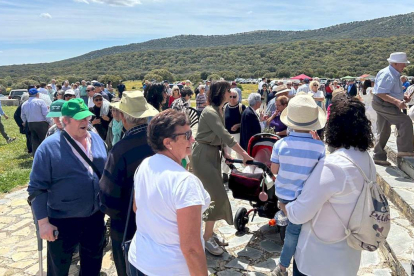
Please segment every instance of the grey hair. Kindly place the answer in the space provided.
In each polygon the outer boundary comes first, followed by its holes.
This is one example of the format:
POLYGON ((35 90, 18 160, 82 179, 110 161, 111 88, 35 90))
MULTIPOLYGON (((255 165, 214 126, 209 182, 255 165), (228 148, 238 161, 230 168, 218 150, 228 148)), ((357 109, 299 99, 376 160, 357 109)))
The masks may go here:
POLYGON ((292 81, 287 81, 286 85, 287 84, 292 84, 292 81))
POLYGON ((236 98, 238 101, 239 96, 238 92, 235 88, 231 88, 230 91, 231 93, 235 93, 237 96, 237 98, 236 98))
POLYGON ((402 79, 406 79, 407 81, 408 77, 405 75, 403 75, 399 78, 402 79))
POLYGON ((199 85, 198 89, 201 90, 201 89, 205 89, 206 86, 204 85, 199 85))
POLYGON ((253 106, 256 105, 257 102, 261 102, 261 95, 258 93, 252 93, 248 96, 248 100, 249 106, 253 106))
POLYGON ((128 124, 133 125, 139 125, 147 123, 147 118, 136 118, 129 115, 124 112, 123 111, 118 109, 119 112, 123 114, 123 116, 128 124))
POLYGON ((21 97, 21 103, 23 103, 29 99, 29 94, 25 92, 24 92, 21 97))
POLYGON ((70 122, 72 118, 68 116, 61 116, 60 118, 59 116, 60 123, 61 123, 63 128, 67 127, 66 126, 65 122, 64 124, 64 119, 65 119, 69 122, 70 122))

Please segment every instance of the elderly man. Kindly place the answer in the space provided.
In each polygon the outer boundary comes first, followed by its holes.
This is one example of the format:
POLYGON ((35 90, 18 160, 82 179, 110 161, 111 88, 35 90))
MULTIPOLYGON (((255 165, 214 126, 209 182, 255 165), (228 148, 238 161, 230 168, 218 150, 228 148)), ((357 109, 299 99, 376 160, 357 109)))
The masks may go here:
POLYGON ((31 134, 32 150, 33 155, 35 155, 36 150, 45 138, 49 127, 50 120, 46 117, 48 113, 48 108, 44 100, 40 99, 39 96, 38 90, 32 87, 29 91, 29 100, 22 104, 21 118, 23 122, 23 126, 28 125, 29 130, 31 134))
POLYGON ((105 144, 97 134, 87 131, 88 121, 91 114, 82 99, 73 99, 64 103, 61 110, 63 117, 61 121, 65 130, 49 137, 41 144, 35 156, 28 189, 34 213, 39 225, 40 238, 47 240, 47 269, 48 275, 68 275, 74 250, 79 244, 80 252, 80 275, 99 276, 102 262, 105 229, 104 220, 104 215, 99 209, 98 195, 99 191, 99 178, 103 171, 107 156, 105 144), (58 230, 58 236, 55 236, 54 230, 58 230))
POLYGON ((395 125, 398 132, 397 141, 398 157, 407 156, 414 156, 413 149, 413 127, 411 119, 400 110, 407 108, 405 102, 410 100, 404 95, 400 79, 400 75, 408 63, 406 53, 401 52, 391 53, 388 59, 389 66, 379 71, 375 79, 374 94, 372 106, 377 113, 377 130, 380 136, 376 141, 373 158, 376 164, 389 166, 390 164, 387 160, 387 154, 384 149, 391 133, 391 125, 395 125))
POLYGON ((69 101, 71 99, 76 98, 76 94, 74 90, 70 89, 69 89, 65 91, 64 94, 64 99, 65 101, 69 101))
MULTIPOLYGON (((124 136, 112 149, 109 153, 103 176, 100 182, 100 190, 101 210, 111 217, 111 235, 113 256, 117 271, 117 275, 122 276, 127 276, 126 266, 121 246, 124 230, 125 232, 126 220, 130 199, 132 193, 135 171, 144 159, 154 154, 151 148, 147 143, 147 117, 154 116, 159 112, 147 103, 142 92, 136 91, 125 92, 120 102, 112 103, 111 106, 119 111, 124 126, 127 131, 124 136)), ((129 240, 133 237, 136 227, 135 220, 135 216, 131 215, 128 224, 126 239, 129 240)))
POLYGON ((247 150, 248 142, 252 136, 261 132, 261 128, 259 115, 257 114, 256 110, 259 109, 262 103, 261 99, 261 95, 258 93, 251 93, 248 98, 249 107, 247 107, 245 111, 243 111, 241 118, 240 141, 240 146, 245 150, 247 150))
POLYGON ((303 84, 297 89, 297 93, 302 92, 308 93, 310 91, 310 87, 309 86, 310 80, 307 78, 306 77, 303 81, 303 84))
POLYGON ((93 97, 94 93, 95 95, 95 87, 92 85, 88 85, 86 89, 87 94, 88 98, 87 104, 88 108, 89 108, 94 106, 93 97))

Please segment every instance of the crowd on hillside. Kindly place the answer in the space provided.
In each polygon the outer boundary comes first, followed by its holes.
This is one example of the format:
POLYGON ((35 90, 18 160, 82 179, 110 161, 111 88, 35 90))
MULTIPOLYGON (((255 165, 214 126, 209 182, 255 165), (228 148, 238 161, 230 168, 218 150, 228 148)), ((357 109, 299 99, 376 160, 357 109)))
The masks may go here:
MULTIPOLYGON (((107 85, 94 81, 69 84, 67 80, 61 85, 54 83, 29 86, 14 116, 22 134, 26 135, 27 149, 34 157, 28 192, 41 238, 47 240, 47 275, 67 275, 74 253, 80 252, 80 275, 99 275, 106 241, 104 215, 110 216, 110 236, 113 258, 118 275, 207 275, 206 251, 215 256, 222 255, 228 242, 214 231, 215 222, 223 219, 230 225, 234 224, 232 208, 224 185, 231 172, 225 159, 241 159, 244 164, 256 158, 248 148, 250 139, 261 132, 270 132, 278 136, 268 160, 271 171, 276 177, 274 185, 280 208, 289 220, 280 261, 271 275, 287 275, 287 269, 293 261, 293 275, 357 275, 362 249, 373 250, 379 247, 368 244, 361 249, 347 243, 346 226, 351 217, 367 177, 375 178, 375 164, 389 165, 384 147, 391 133, 391 125, 396 125, 398 156, 413 156, 413 126, 409 116, 402 112, 413 102, 414 84, 401 74, 408 61, 405 53, 391 53, 388 66, 377 73, 375 80, 321 83, 318 78, 303 79, 299 82, 279 81, 272 86, 264 77, 256 90, 248 95, 247 106, 242 103, 242 92, 236 83, 223 80, 192 85, 190 81, 179 84, 144 82, 144 91, 127 91, 121 81, 117 87, 118 96, 110 81, 107 85), (195 94, 195 108, 191 108, 191 98, 195 94), (373 159, 367 152, 374 146, 373 159), (325 155, 325 145, 332 154, 325 155)), ((8 143, 15 140, 6 134, 0 120, 0 131, 8 143)), ((386 238, 385 233, 374 232, 374 238, 386 238)), ((0 105, 0 115, 7 118, 0 105)))

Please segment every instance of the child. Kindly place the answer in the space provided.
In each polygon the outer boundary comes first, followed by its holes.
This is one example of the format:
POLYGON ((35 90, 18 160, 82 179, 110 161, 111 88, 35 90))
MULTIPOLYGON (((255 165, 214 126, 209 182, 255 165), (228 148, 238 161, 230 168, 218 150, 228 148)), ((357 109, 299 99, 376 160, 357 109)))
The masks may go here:
MULTIPOLYGON (((291 131, 287 137, 276 142, 273 148, 271 159, 272 164, 271 167, 272 172, 277 175, 275 186, 276 195, 282 204, 286 204, 295 200, 302 190, 305 182, 320 159, 325 156, 325 147, 322 141, 314 139, 310 131, 315 135, 314 131, 323 128, 326 122, 326 113, 317 105, 312 97, 308 95, 297 95, 289 101, 288 105, 282 113, 280 119, 291 131)), ((296 225, 289 222, 287 227, 284 245, 281 254, 279 264, 271 275, 276 276, 288 276, 287 269, 295 252, 299 236, 301 229, 301 225, 296 225)))

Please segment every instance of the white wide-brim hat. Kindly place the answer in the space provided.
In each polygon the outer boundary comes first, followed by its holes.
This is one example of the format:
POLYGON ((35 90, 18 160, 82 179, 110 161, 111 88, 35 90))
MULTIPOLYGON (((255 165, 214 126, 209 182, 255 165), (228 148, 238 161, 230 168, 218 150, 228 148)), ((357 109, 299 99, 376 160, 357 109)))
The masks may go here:
POLYGON ((140 91, 125 91, 122 95, 121 101, 113 103, 111 103, 111 106, 132 117, 137 118, 144 118, 154 116, 160 112, 154 108, 151 104, 148 104, 142 92, 140 91))
POLYGON ((289 101, 287 108, 284 109, 280 117, 281 121, 288 127, 294 130, 317 130, 322 129, 325 125, 327 120, 326 117, 326 112, 316 104, 315 100, 311 96, 307 95, 297 95, 289 101))
POLYGON ((405 52, 394 52, 396 53, 391 53, 389 58, 386 60, 390 63, 402 63, 409 64, 411 63, 407 60, 407 56, 405 52))

